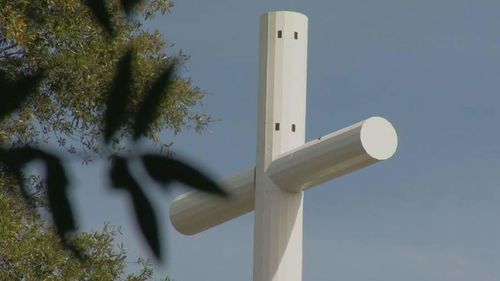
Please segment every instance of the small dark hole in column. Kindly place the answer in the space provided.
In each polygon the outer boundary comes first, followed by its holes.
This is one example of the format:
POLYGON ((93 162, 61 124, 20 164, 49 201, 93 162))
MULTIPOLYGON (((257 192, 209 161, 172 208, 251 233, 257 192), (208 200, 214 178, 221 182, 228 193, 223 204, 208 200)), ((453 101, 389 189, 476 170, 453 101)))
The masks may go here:
POLYGON ((292 128, 291 126, 292 132, 295 132, 296 128, 295 124, 292 124, 292 128))
POLYGON ((279 131, 280 125, 279 123, 275 123, 275 130, 278 131, 279 131))
POLYGON ((278 38, 282 38, 282 30, 279 30, 277 34, 278 38))
POLYGON ((298 40, 298 32, 294 32, 294 39, 297 40, 298 40))

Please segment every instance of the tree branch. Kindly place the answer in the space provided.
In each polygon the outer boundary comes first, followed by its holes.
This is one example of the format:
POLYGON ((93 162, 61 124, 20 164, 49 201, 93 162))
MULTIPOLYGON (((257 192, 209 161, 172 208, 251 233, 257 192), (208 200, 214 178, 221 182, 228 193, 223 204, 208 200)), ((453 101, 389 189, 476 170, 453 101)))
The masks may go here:
POLYGON ((22 50, 18 50, 18 51, 10 53, 2 54, 1 53, 0 58, 8 58, 12 56, 19 55, 20 55, 24 52, 22 50))

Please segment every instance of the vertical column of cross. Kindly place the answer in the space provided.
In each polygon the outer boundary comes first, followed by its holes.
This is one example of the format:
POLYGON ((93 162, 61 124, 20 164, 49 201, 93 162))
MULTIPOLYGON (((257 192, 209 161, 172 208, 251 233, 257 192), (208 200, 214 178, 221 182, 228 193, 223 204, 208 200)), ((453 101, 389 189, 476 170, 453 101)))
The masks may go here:
POLYGON ((302 281, 302 248, 303 192, 291 193, 285 191, 273 183, 266 173, 271 162, 281 154, 304 144, 305 136, 306 87, 307 65, 307 17, 301 14, 293 12, 271 12, 261 16, 260 29, 260 58, 258 136, 256 176, 255 205, 254 272, 254 281, 302 281))

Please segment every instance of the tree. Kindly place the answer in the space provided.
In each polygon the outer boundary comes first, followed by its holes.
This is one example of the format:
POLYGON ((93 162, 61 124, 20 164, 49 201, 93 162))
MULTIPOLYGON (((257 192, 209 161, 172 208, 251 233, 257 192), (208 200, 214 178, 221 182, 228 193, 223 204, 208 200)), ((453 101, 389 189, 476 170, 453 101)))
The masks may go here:
MULTIPOLYGON (((175 62, 179 67, 189 58, 181 52, 167 55, 168 46, 158 31, 150 32, 143 30, 140 20, 123 15, 119 0, 106 1, 109 14, 114 27, 114 38, 97 24, 90 10, 81 1, 51 0, 30 1, 24 0, 0 0, 0 70, 11 78, 32 74, 40 70, 45 71, 45 78, 35 94, 30 97, 19 112, 10 118, 2 121, 0 133, 0 144, 37 144, 54 140, 71 152, 84 152, 87 159, 94 153, 100 152, 100 137, 103 131, 103 121, 106 98, 118 61, 131 47, 136 52, 133 61, 133 84, 129 107, 135 110, 154 80, 168 64, 175 62), (83 144, 84 151, 78 149, 78 144, 83 144)), ((177 133, 185 126, 193 127, 197 130, 202 130, 209 121, 208 117, 192 110, 203 98, 203 93, 187 79, 176 77, 169 89, 169 99, 163 101, 159 108, 160 116, 147 133, 147 138, 168 148, 169 141, 160 142, 158 132, 167 129, 177 133)), ((143 14, 148 20, 158 11, 164 13, 168 11, 172 5, 169 1, 155 0, 137 7, 135 11, 143 14)), ((124 130, 113 140, 115 145, 130 133, 131 123, 130 118, 125 124, 124 130)))
POLYGON ((135 143, 143 136, 164 148, 170 144, 159 141, 157 133, 166 128, 176 133, 188 125, 200 130, 206 126, 209 118, 191 110, 204 96, 188 79, 175 76, 175 70, 186 61, 187 57, 181 53, 169 57, 164 51, 166 44, 158 33, 144 31, 134 15, 142 11, 145 18, 150 18, 158 11, 164 13, 172 6, 168 0, 153 0, 148 2, 137 0, 85 0, 81 2, 60 0, 26 1, 0 0, 0 86, 2 90, 0 104, 0 146, 0 183, 19 184, 21 193, 32 207, 38 198, 32 194, 42 190, 40 198, 46 198, 54 222, 54 229, 66 248, 79 255, 77 240, 67 238, 69 234, 77 229, 67 191, 69 183, 63 157, 38 146, 54 140, 68 152, 80 156, 85 162, 95 154, 111 157, 110 177, 114 188, 129 192, 140 228, 157 259, 161 257, 155 212, 141 186, 129 170, 128 160, 140 160, 151 178, 163 186, 177 180, 196 189, 226 195, 210 178, 184 162, 167 155, 134 151, 135 143), (39 189, 28 188, 25 184, 26 176, 22 173, 25 165, 37 160, 45 166, 46 180, 38 183, 39 189), (130 143, 128 154, 119 153, 130 143))
POLYGON ((123 246, 117 249, 113 239, 120 232, 115 228, 106 225, 102 231, 88 232, 80 234, 74 238, 75 244, 89 257, 82 262, 73 258, 71 254, 62 248, 56 233, 39 215, 26 207, 21 198, 14 192, 10 192, 3 187, 0 194, 0 280, 116 280, 139 281, 152 280, 153 270, 149 263, 142 258, 137 261, 143 266, 137 273, 125 274, 126 252, 123 246))

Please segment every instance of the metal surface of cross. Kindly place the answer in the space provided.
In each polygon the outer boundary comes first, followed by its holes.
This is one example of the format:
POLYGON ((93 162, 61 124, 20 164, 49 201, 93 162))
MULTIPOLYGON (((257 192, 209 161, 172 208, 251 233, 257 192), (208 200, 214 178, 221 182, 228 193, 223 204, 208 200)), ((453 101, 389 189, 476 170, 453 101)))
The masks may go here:
POLYGON ((295 12, 279 11, 266 13, 261 17, 260 28, 259 110, 258 119, 257 162, 255 167, 224 179, 220 183, 231 195, 230 201, 195 191, 180 196, 173 201, 170 208, 170 218, 175 228, 181 233, 192 235, 249 212, 255 209, 254 244, 254 281, 302 281, 303 197, 304 190, 369 165, 389 158, 395 153, 397 146, 397 135, 395 129, 386 119, 379 117, 372 117, 318 139, 305 143, 305 136, 308 20, 306 16, 295 12))

